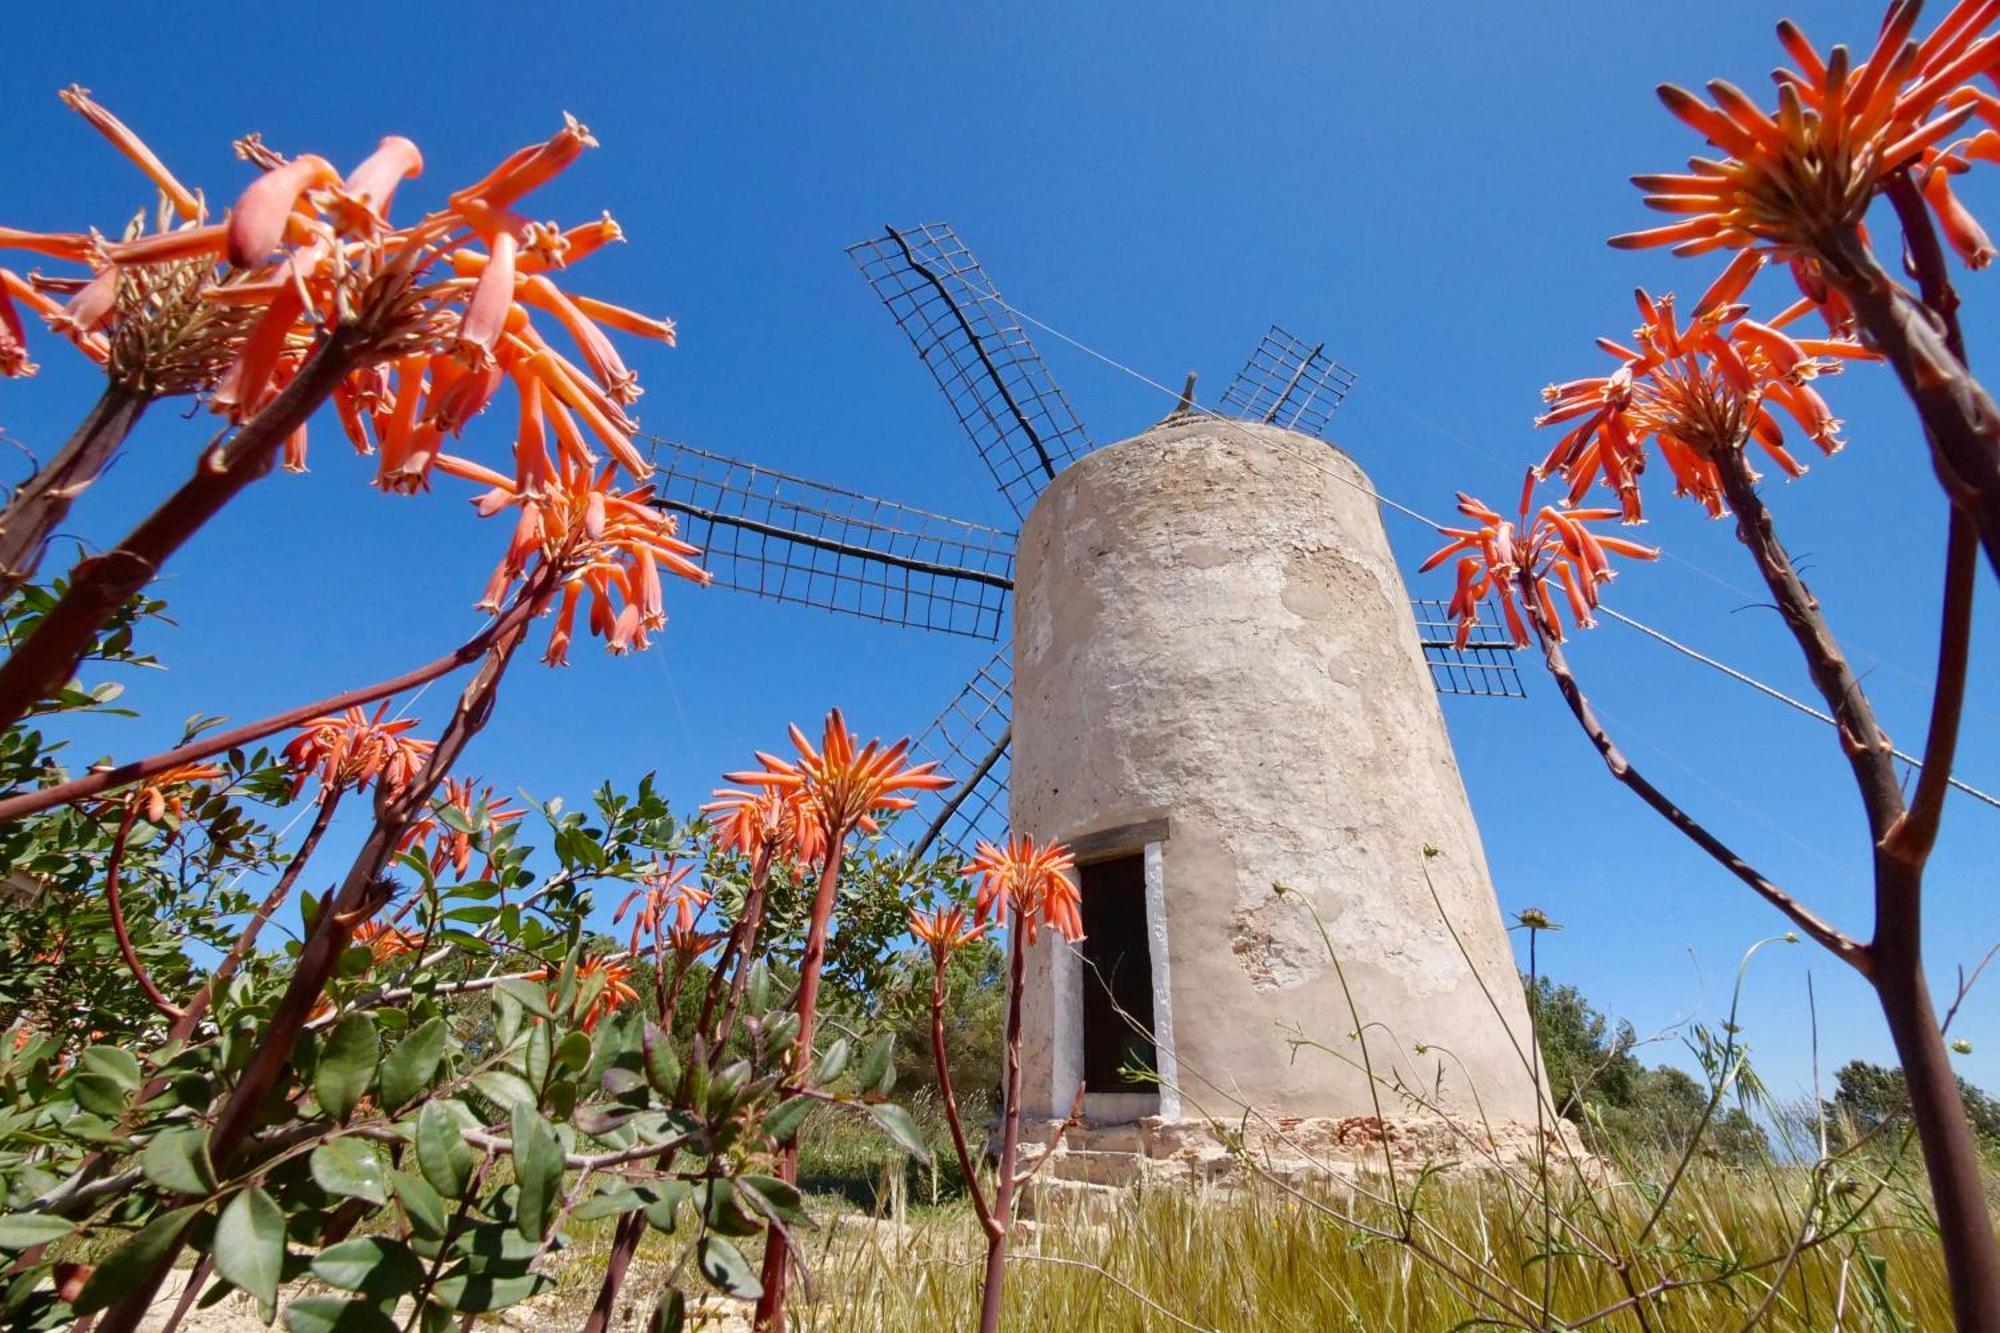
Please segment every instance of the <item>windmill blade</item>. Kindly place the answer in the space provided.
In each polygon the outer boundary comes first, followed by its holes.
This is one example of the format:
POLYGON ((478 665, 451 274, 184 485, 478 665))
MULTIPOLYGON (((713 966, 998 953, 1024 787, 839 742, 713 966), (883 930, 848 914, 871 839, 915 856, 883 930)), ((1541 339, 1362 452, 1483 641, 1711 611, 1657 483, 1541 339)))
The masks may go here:
POLYGON ((1065 464, 1094 447, 1025 331, 998 298, 997 289, 948 223, 933 223, 907 229, 888 228, 884 236, 850 246, 847 251, 923 360, 1017 517, 1024 517, 1043 487, 1065 464))
POLYGON ((1325 354, 1325 344, 1309 345, 1274 323, 1221 397, 1219 410, 1222 414, 1266 423, 1326 439, 1329 420, 1357 381, 1354 374, 1325 354))
POLYGON ((927 794, 892 827, 891 837, 914 839, 905 845, 914 859, 941 847, 970 858, 978 841, 1004 842, 1008 828, 1008 755, 1011 739, 1011 648, 1003 645, 913 743, 912 752, 919 760, 933 760, 957 782, 951 789, 927 794))
POLYGON ((1516 650, 1486 601, 1481 603, 1479 617, 1463 649, 1456 646, 1457 622, 1445 601, 1430 599, 1411 600, 1422 648, 1437 692, 1444 696, 1526 698, 1526 692, 1514 660, 1516 650))
POLYGON ((702 560, 718 584, 775 600, 815 606, 872 620, 993 640, 1003 635, 1012 588, 1015 535, 804 479, 655 437, 655 504, 682 517, 683 538, 704 549, 702 560))

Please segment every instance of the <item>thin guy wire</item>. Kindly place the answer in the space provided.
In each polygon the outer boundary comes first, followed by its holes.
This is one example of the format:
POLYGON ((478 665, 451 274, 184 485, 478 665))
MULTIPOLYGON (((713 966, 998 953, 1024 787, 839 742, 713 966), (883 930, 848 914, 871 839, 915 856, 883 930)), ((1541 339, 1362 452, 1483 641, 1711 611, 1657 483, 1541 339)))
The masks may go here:
MULTIPOLYGON (((1603 608, 1606 614, 1702 664, 1711 667, 1800 712, 1837 727, 1833 717, 1780 690, 1692 648, 1622 613, 1603 608)), ((995 291, 986 294, 1012 314, 1098 360, 1179 401, 1179 392, 1087 345, 1002 299, 995 291)), ((1289 449, 1296 457, 1382 505, 1434 529, 1442 526, 1428 516, 1336 471, 1294 449, 1289 449)), ((1195 403, 1192 410, 1256 443, 1257 438, 1232 420, 1195 403)), ((1947 778, 1949 785, 1995 808, 2000 808, 2000 798, 1951 777, 1947 778)), ((1897 749, 1895 756, 1921 771, 1922 762, 1897 749)))

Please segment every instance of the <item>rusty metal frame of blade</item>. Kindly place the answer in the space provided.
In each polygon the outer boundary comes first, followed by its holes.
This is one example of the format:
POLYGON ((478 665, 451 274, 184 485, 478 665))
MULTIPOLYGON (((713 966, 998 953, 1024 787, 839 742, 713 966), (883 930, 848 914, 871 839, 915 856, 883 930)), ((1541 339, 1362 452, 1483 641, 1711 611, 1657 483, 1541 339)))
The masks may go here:
POLYGON ((1326 439, 1330 419, 1356 382, 1356 375, 1326 355, 1324 343, 1311 346, 1274 323, 1221 397, 1218 410, 1224 415, 1267 423, 1326 439))
POLYGON ((935 514, 654 437, 656 505, 681 517, 683 538, 703 549, 701 560, 718 584, 775 600, 819 607, 882 622, 992 640, 1002 637, 1012 590, 1015 534, 935 514))
POLYGON ((1062 467, 1094 446, 1026 332, 1002 302, 980 264, 947 223, 931 223, 909 228, 887 228, 884 235, 849 247, 848 253, 916 350, 1017 516, 1023 518, 1044 486, 1062 467))
POLYGON ((1481 604, 1479 617, 1464 648, 1456 647, 1457 622, 1445 601, 1430 599, 1411 600, 1423 653, 1439 695, 1474 697, 1526 698, 1525 687, 1515 663, 1515 648, 1486 602, 1481 604))
POLYGON ((892 825, 891 835, 915 839, 906 844, 912 857, 920 857, 942 846, 969 858, 979 840, 1002 842, 1009 828, 1008 791, 1012 711, 1011 648, 1003 645, 913 742, 912 753, 919 760, 935 760, 945 773, 957 780, 952 788, 920 796, 918 805, 892 825))

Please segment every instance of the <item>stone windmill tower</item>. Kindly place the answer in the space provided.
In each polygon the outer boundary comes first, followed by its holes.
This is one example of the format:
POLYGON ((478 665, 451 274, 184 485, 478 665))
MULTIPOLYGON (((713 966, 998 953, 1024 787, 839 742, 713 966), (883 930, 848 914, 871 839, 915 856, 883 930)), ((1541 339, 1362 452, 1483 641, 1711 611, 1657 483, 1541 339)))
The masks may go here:
MULTIPOLYGON (((1059 1120, 1084 1087, 1085 1148, 1188 1155, 1172 1128, 1253 1111, 1332 1132, 1377 1104, 1351 1042, 1359 1012, 1376 1078, 1423 1090, 1427 1107, 1507 1136, 1535 1118, 1525 1008, 1478 838, 1444 725, 1439 695, 1519 696, 1510 652, 1496 632, 1455 651, 1442 605, 1408 599, 1367 477, 1324 433, 1353 377, 1323 354, 1273 327, 1214 411, 1194 406, 1191 385, 1172 415, 1131 440, 1095 448, 1008 306, 949 227, 935 224, 857 244, 850 252, 931 372, 1022 525, 1016 537, 661 441, 661 503, 683 515, 721 585, 896 623, 1010 641, 919 740, 963 782, 933 809, 913 813, 916 851, 998 835, 1008 824, 1076 848, 1087 938, 1077 947, 1047 943, 1033 956, 1026 1010, 1024 1113, 1059 1120)), ((1385 1118, 1407 1109, 1379 1086, 1385 1118)))

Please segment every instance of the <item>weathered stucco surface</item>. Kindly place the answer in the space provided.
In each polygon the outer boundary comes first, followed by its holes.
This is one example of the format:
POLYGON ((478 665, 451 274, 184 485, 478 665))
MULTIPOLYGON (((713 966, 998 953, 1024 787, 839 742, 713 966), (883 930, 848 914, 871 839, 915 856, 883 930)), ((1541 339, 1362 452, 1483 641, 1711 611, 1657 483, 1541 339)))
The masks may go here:
MULTIPOLYGON (((1494 1006, 1526 1049, 1527 1021, 1510 949, 1401 580, 1361 470, 1325 442, 1267 426, 1179 419, 1083 458, 1052 481, 1021 531, 1017 576, 1011 811, 1017 829, 1068 840, 1165 816, 1169 828, 1160 851, 1180 1115, 1230 1115, 1240 1102, 1283 1114, 1343 1117, 1372 1111, 1350 1014, 1314 914, 1338 951, 1378 1074, 1400 1073, 1456 1114, 1533 1120, 1532 1083, 1494 1006), (1426 888, 1425 868, 1465 948, 1462 954, 1426 888), (1292 1047, 1292 1028, 1333 1052, 1292 1047)), ((1026 1015, 1027 1114, 1065 1115, 1078 1077, 1077 966, 1043 947, 1033 960, 1026 1015)))

